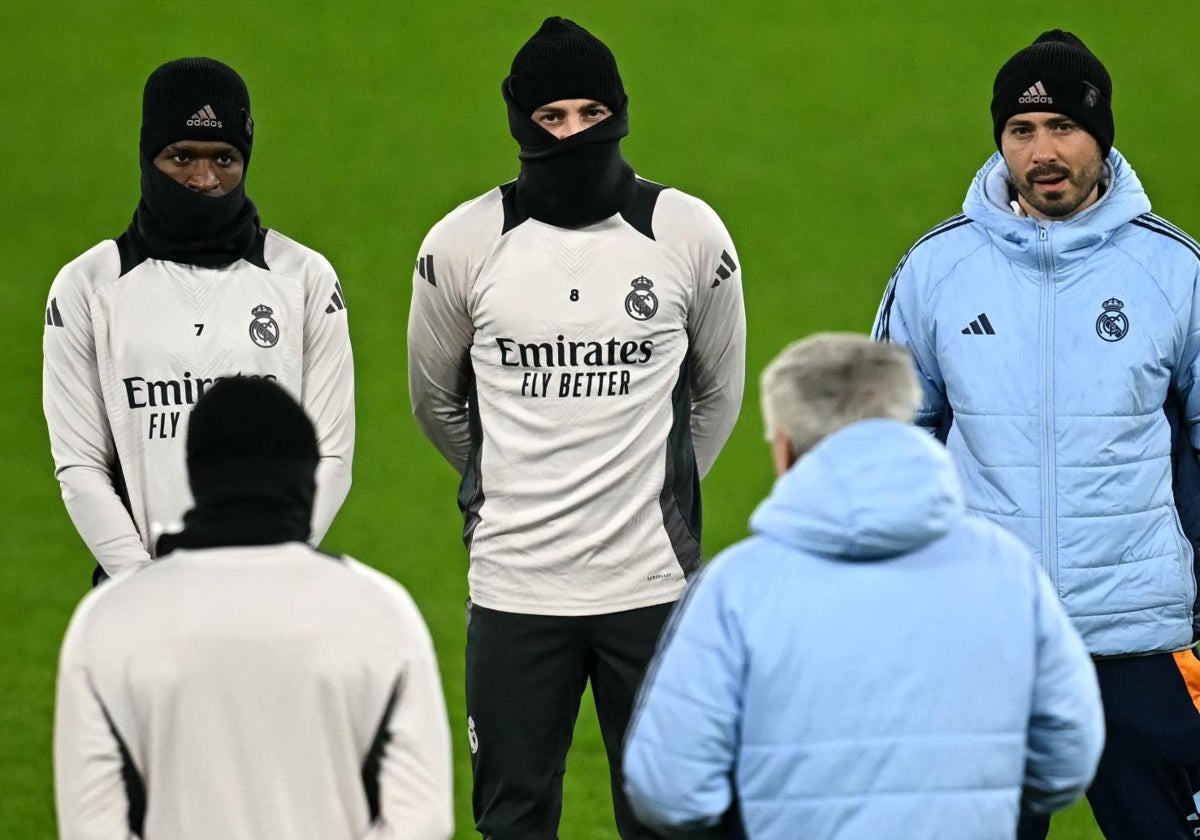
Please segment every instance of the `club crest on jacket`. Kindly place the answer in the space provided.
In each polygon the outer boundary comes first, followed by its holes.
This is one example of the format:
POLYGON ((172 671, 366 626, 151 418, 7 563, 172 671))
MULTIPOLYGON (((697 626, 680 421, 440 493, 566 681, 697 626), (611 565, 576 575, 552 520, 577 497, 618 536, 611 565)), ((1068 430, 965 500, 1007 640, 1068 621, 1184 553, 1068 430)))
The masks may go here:
POLYGON ((1125 337, 1129 328, 1129 322, 1127 316, 1123 313, 1124 303, 1114 297, 1102 303, 1103 311, 1099 316, 1096 323, 1096 331, 1100 338, 1109 342, 1116 342, 1125 337))

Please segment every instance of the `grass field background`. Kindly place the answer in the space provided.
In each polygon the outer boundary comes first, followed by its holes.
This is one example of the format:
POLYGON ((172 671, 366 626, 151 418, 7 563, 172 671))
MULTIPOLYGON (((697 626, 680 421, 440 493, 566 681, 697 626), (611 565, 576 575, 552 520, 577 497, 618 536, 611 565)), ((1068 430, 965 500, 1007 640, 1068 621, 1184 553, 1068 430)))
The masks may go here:
MULTIPOLYGON (((48 286, 60 265, 125 226, 138 198, 137 145, 141 84, 158 63, 184 55, 212 55, 237 67, 251 87, 257 129, 248 185, 266 224, 324 252, 339 271, 347 295, 357 367, 359 432, 354 488, 324 547, 354 555, 403 581, 424 611, 439 650, 455 738, 459 838, 473 837, 462 685, 466 561, 455 502, 456 477, 422 438, 410 415, 405 380, 405 327, 413 262, 426 229, 457 204, 515 176, 517 164, 498 88, 514 52, 549 13, 575 17, 613 47, 631 98, 631 133, 623 147, 640 174, 701 196, 721 213, 741 252, 750 333, 747 400, 735 433, 705 485, 705 549, 709 556, 744 535, 747 516, 773 480, 757 408, 757 373, 782 344, 821 329, 867 330, 894 264, 920 233, 959 210, 968 182, 993 149, 988 104, 993 74, 1007 57, 1047 28, 1076 30, 1108 66, 1115 83, 1116 145, 1135 165, 1158 212, 1194 233, 1200 231, 1200 73, 1194 61, 1200 6, 1186 0, 1140 4, 1077 0, 1056 2, 750 2, 614 0, 605 3, 442 0, 436 3, 288 3, 182 4, 46 1, 0 8, 0 86, 3 246, 0 514, 0 838, 30 840, 54 837, 50 750, 54 674, 59 642, 73 606, 87 590, 92 564, 59 499, 40 404, 41 325, 48 286)), ((563 838, 613 838, 606 766, 590 702, 586 700, 568 770, 563 838)), ((1085 805, 1057 819, 1053 840, 1098 839, 1085 805)), ((880 827, 880 837, 902 837, 903 827, 880 827)))

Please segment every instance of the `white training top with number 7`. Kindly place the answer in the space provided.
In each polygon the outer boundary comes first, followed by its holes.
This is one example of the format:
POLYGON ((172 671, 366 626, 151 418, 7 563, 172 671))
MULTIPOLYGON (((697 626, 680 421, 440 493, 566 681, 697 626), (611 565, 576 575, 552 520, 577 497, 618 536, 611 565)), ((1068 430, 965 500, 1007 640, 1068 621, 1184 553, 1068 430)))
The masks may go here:
POLYGON ((159 532, 176 529, 192 502, 186 476, 185 443, 189 413, 198 397, 218 378, 240 374, 274 379, 299 401, 314 423, 321 452, 312 539, 316 544, 328 529, 349 490, 355 431, 353 367, 345 303, 340 283, 328 261, 318 253, 268 229, 251 255, 222 268, 206 268, 141 257, 126 237, 103 241, 61 269, 52 286, 45 314, 43 400, 57 476, 70 517, 96 559, 109 575, 150 561, 159 532))

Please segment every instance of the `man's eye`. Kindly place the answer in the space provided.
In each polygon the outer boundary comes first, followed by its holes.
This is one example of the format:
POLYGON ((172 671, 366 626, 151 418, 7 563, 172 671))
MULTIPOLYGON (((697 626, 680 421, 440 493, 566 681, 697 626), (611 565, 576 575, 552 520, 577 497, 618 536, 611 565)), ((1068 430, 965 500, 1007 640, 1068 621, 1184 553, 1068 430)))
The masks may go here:
POLYGON ((175 153, 171 159, 176 163, 182 165, 186 164, 190 162, 189 156, 183 153, 175 153))
POLYGON ((232 155, 220 155, 217 159, 217 164, 223 166, 227 166, 231 165, 234 161, 232 155))

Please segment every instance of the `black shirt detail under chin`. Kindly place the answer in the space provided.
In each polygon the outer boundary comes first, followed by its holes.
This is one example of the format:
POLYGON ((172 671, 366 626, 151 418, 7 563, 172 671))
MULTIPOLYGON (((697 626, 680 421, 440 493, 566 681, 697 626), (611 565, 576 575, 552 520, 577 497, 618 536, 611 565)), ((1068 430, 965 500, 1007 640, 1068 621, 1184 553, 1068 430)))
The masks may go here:
MULTIPOLYGON (((120 265, 119 276, 124 276, 143 262, 149 257, 127 230, 117 237, 116 242, 120 258, 120 265)), ((268 228, 258 228, 252 245, 248 253, 242 259, 264 270, 271 270, 265 259, 265 238, 268 228)))
MULTIPOLYGON (((669 187, 637 177, 635 190, 632 200, 618 212, 626 222, 641 234, 652 240, 656 239, 653 229, 653 217, 659 195, 669 187)), ((531 218, 522 212, 517 202, 516 187, 516 180, 500 185, 503 213, 502 236, 531 218)))
POLYGON ((122 268, 131 267, 148 258, 204 267, 221 267, 243 259, 250 259, 261 247, 262 231, 256 206, 245 193, 245 175, 229 193, 219 196, 206 195, 188 188, 158 168, 143 155, 140 159, 141 171, 141 198, 125 234, 129 243, 122 252, 122 268))

